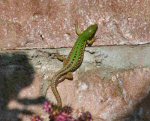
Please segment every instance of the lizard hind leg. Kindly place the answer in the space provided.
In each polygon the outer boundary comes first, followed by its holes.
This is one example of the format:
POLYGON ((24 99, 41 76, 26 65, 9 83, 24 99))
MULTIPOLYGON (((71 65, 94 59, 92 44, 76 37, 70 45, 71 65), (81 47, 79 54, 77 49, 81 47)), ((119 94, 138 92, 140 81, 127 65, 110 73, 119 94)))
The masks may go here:
POLYGON ((73 80, 73 76, 72 72, 68 72, 65 76, 65 78, 72 81, 73 80))
POLYGON ((72 72, 68 72, 68 73, 60 78, 56 84, 58 85, 58 84, 62 82, 66 79, 70 80, 71 82, 73 80, 73 76, 72 72))

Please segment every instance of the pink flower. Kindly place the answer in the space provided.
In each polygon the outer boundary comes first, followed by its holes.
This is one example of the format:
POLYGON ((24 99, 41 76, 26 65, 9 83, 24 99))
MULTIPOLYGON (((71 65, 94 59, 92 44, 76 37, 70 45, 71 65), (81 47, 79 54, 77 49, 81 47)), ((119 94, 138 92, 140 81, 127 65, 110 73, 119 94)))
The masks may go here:
POLYGON ((71 116, 63 112, 61 114, 56 117, 56 121, 75 121, 71 116))
POLYGON ((48 113, 52 113, 53 108, 52 110, 52 104, 50 102, 46 101, 44 104, 43 109, 46 110, 44 111, 48 113))

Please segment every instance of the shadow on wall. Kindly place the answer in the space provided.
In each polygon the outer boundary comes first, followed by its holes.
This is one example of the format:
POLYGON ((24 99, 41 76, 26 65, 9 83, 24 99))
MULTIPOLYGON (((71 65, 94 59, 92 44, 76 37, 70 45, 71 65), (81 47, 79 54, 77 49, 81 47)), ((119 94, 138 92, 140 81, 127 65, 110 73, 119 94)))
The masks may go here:
POLYGON ((142 100, 139 104, 137 104, 135 109, 133 113, 130 117, 123 121, 150 121, 150 91, 148 95, 148 96, 142 100))
POLYGON ((3 54, 0 54, 0 121, 21 121, 21 119, 19 117, 20 114, 25 115, 31 115, 34 113, 26 109, 10 109, 9 110, 8 105, 11 100, 15 100, 16 101, 20 104, 26 106, 35 104, 34 105, 42 104, 45 99, 42 97, 40 97, 36 99, 27 99, 29 98, 23 99, 19 99, 18 96, 19 92, 24 88, 31 85, 34 77, 34 74, 35 72, 32 66, 29 62, 26 54, 24 53, 7 53, 3 54))

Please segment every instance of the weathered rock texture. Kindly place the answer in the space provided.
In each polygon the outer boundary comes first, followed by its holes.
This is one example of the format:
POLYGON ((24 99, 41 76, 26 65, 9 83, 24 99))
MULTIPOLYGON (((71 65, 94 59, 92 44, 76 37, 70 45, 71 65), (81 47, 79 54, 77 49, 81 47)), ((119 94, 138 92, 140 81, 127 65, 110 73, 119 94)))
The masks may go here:
MULTIPOLYGON (((112 46, 108 47, 96 48, 95 47, 86 49, 84 62, 80 68, 74 73, 74 80, 72 81, 65 80, 63 83, 59 84, 58 89, 62 98, 63 105, 71 105, 74 109, 74 116, 78 115, 83 111, 90 111, 94 117, 94 121, 129 121, 133 118, 132 115, 133 114, 137 115, 137 117, 145 121, 150 119, 149 114, 150 110, 146 104, 141 101, 145 100, 149 93, 150 87, 150 64, 149 60, 150 56, 150 45, 142 46, 112 46), (139 107, 136 113, 134 111, 138 105, 139 107), (127 117, 131 114, 131 118, 127 117)), ((64 55, 68 55, 70 49, 63 48, 61 49, 52 49, 30 50, 24 50, 1 52, 0 70, 1 78, 0 76, 1 84, 0 90, 1 100, 1 109, 0 120, 7 119, 13 121, 20 119, 24 121, 29 121, 32 113, 40 114, 43 113, 40 106, 44 99, 40 98, 40 93, 39 92, 41 83, 47 84, 47 80, 51 78, 56 71, 62 67, 62 63, 57 60, 58 59, 53 59, 53 54, 57 52, 64 55)), ((48 91, 47 98, 54 102, 56 101, 50 89, 48 91)), ((46 119, 46 114, 41 116, 46 119)))
MULTIPOLYGON (((77 20, 82 30, 84 29, 93 23, 98 23, 99 28, 96 34, 98 38, 94 45, 95 46, 103 45, 103 47, 95 47, 86 49, 84 61, 82 65, 74 74, 74 81, 69 81, 65 80, 63 83, 59 84, 58 88, 64 105, 68 104, 74 108, 74 116, 76 116, 83 111, 90 111, 94 117, 94 121, 150 121, 150 96, 149 92, 150 88, 150 45, 147 43, 150 43, 150 0, 0 0, 0 49, 3 50, 0 54, 0 121, 19 121, 17 120, 29 121, 32 114, 42 114, 42 109, 41 104, 46 99, 39 96, 41 83, 47 84, 47 80, 51 78, 55 72, 61 68, 62 64, 57 60, 52 58, 54 53, 57 53, 57 51, 61 54, 68 55, 70 49, 62 48, 63 47, 72 47, 77 37, 74 26, 74 25, 77 20), (58 48, 61 47, 61 49, 45 49, 48 48, 58 48), (32 48, 44 48, 42 49, 34 49, 32 48), (136 46, 140 44, 146 44, 144 45, 136 46), (11 48, 11 52, 7 50, 11 48), (105 46, 107 45, 114 45, 112 46, 105 46), (126 45, 133 45, 131 46, 124 46, 126 45)), ((51 101, 55 102, 55 98, 49 89, 47 96, 51 101)))
POLYGON ((127 0, 125 1, 119 0, 60 0, 14 0, 1 0, 0 3, 0 48, 4 49, 27 48, 45 48, 68 47, 72 47, 76 37, 74 27, 75 21, 77 20, 82 29, 93 23, 98 23, 99 29, 97 33, 98 39, 95 45, 112 45, 133 44, 137 44, 150 43, 150 0, 127 0))

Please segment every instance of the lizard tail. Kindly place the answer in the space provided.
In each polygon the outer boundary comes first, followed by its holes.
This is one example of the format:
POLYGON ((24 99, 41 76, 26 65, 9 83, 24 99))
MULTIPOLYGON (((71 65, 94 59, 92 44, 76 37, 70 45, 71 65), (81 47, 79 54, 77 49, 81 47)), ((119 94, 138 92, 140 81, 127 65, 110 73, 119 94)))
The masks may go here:
POLYGON ((57 101, 57 105, 60 107, 62 107, 62 103, 61 98, 57 89, 55 85, 51 85, 51 89, 57 101))

